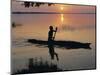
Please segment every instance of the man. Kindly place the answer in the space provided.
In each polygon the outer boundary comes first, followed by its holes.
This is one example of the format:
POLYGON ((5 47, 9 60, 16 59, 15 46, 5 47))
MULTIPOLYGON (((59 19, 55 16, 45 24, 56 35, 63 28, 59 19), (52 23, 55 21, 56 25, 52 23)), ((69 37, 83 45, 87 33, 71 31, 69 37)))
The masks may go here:
POLYGON ((56 34, 57 30, 57 26, 55 31, 54 29, 53 31, 53 26, 49 26, 50 31, 48 33, 48 44, 49 52, 52 60, 53 59, 54 59, 55 54, 58 61, 59 60, 58 55, 54 50, 54 43, 55 33, 53 36, 54 31, 56 34))

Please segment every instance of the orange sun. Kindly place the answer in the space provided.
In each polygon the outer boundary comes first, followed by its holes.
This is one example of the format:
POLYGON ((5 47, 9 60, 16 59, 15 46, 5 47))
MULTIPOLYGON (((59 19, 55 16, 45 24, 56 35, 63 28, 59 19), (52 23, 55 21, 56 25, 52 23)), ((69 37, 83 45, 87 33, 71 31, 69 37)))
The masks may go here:
POLYGON ((63 10, 64 8, 65 7, 61 6, 60 9, 63 10))

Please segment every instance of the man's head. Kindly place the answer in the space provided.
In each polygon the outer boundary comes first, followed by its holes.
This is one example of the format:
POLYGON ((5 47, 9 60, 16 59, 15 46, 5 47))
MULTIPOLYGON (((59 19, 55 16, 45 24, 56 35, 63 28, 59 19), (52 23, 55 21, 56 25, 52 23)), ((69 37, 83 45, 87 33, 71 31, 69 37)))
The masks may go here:
POLYGON ((53 30, 53 26, 49 26, 49 29, 52 30, 53 30))

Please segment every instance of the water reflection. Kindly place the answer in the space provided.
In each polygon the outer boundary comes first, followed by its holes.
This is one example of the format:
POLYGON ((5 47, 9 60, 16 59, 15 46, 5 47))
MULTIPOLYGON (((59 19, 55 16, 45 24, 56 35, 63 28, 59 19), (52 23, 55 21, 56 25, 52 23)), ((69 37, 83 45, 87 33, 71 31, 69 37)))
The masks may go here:
POLYGON ((52 61, 54 58, 55 55, 58 62, 59 60, 58 54, 55 52, 54 48, 54 45, 50 46, 48 46, 49 50, 49 54, 50 54, 52 61))
POLYGON ((64 14, 61 14, 61 22, 63 25, 64 19, 64 14))

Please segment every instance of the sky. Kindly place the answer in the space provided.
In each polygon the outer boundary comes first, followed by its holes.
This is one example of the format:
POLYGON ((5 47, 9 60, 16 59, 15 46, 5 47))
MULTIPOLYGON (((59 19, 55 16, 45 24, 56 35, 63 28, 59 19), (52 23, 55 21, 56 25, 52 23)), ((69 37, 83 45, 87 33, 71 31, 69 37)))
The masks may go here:
POLYGON ((42 4, 39 8, 37 7, 33 7, 25 8, 23 4, 23 2, 17 2, 14 0, 12 2, 12 12, 57 12, 70 13, 95 13, 95 6, 91 6, 79 5, 74 5, 60 4, 56 4, 51 6, 47 6, 47 4, 43 5, 42 4))

